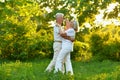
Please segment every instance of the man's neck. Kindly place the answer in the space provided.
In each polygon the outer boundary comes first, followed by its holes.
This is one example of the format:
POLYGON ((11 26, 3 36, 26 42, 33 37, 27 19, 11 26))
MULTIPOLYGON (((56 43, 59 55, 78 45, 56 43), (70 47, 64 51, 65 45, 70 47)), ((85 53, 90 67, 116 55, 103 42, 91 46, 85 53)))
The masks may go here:
POLYGON ((56 24, 57 26, 61 26, 61 24, 57 23, 56 24))
POLYGON ((57 22, 57 24, 61 26, 61 24, 57 22))

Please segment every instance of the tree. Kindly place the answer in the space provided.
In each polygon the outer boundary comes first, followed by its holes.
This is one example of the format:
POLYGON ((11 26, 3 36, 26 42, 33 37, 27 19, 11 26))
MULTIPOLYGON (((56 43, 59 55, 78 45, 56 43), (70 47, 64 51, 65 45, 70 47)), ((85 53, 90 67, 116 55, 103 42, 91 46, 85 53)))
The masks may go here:
POLYGON ((65 14, 65 18, 70 18, 68 19, 76 18, 78 21, 80 26, 79 26, 81 30, 77 35, 76 40, 81 41, 86 43, 86 35, 91 35, 91 31, 93 31, 93 32, 98 29, 95 27, 100 27, 104 25, 98 24, 96 25, 95 21, 96 19, 96 15, 101 14, 100 11, 100 10, 104 10, 103 16, 102 18, 105 22, 105 20, 116 19, 119 23, 120 19, 120 1, 118 0, 18 0, 3 0, 3 3, 1 0, 0 5, 0 41, 4 43, 0 43, 0 55, 3 57, 13 57, 17 59, 21 58, 25 58, 34 57, 39 55, 41 56, 50 55, 52 52, 53 35, 50 33, 54 32, 52 30, 51 24, 48 22, 52 21, 56 20, 55 19, 54 15, 58 12, 61 12, 65 14), (113 9, 113 11, 108 12, 107 10, 108 6, 112 3, 117 3, 117 7, 116 5, 113 9), (92 29, 90 29, 87 27, 86 26, 87 23, 91 28, 92 25, 92 29))

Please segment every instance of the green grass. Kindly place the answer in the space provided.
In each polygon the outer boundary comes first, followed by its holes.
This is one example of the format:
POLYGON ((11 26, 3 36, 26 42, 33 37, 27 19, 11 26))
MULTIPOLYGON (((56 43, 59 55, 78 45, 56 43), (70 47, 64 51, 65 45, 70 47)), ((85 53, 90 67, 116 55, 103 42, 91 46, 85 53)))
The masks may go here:
POLYGON ((40 59, 42 60, 37 59, 35 60, 22 62, 18 60, 16 61, 1 60, 0 63, 0 80, 120 80, 120 62, 116 62, 107 60, 101 62, 97 61, 83 62, 72 61, 73 68, 74 72, 74 76, 70 76, 69 74, 62 75, 64 74, 59 73, 55 74, 53 72, 49 73, 44 72, 45 68, 46 68, 50 61, 50 59, 40 59))

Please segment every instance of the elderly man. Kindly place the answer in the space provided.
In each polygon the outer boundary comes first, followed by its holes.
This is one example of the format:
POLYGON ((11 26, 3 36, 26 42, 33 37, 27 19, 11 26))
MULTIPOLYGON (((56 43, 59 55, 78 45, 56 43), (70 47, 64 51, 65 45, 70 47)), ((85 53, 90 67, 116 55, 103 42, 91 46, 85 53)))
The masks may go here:
MULTIPOLYGON (((62 37, 61 38, 60 31, 62 28, 62 26, 61 26, 63 22, 64 17, 63 19, 64 15, 63 13, 57 13, 55 17, 56 17, 56 23, 54 27, 54 42, 53 46, 54 52, 53 59, 52 60, 48 66, 45 71, 51 72, 54 68, 56 63, 57 57, 59 53, 62 48, 62 38, 63 36, 63 38, 68 39, 72 41, 74 41, 74 39, 72 39, 68 36, 65 34, 62 35, 62 37)), ((63 67, 63 71, 64 73, 64 69, 63 67)))

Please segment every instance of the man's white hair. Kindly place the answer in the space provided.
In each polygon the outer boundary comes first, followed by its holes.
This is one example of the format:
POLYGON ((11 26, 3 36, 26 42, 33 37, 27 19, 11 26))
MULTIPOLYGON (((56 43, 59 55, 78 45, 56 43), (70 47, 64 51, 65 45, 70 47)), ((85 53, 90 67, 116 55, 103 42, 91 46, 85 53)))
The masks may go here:
POLYGON ((55 17, 58 18, 59 17, 63 17, 65 15, 62 13, 56 13, 55 17))

